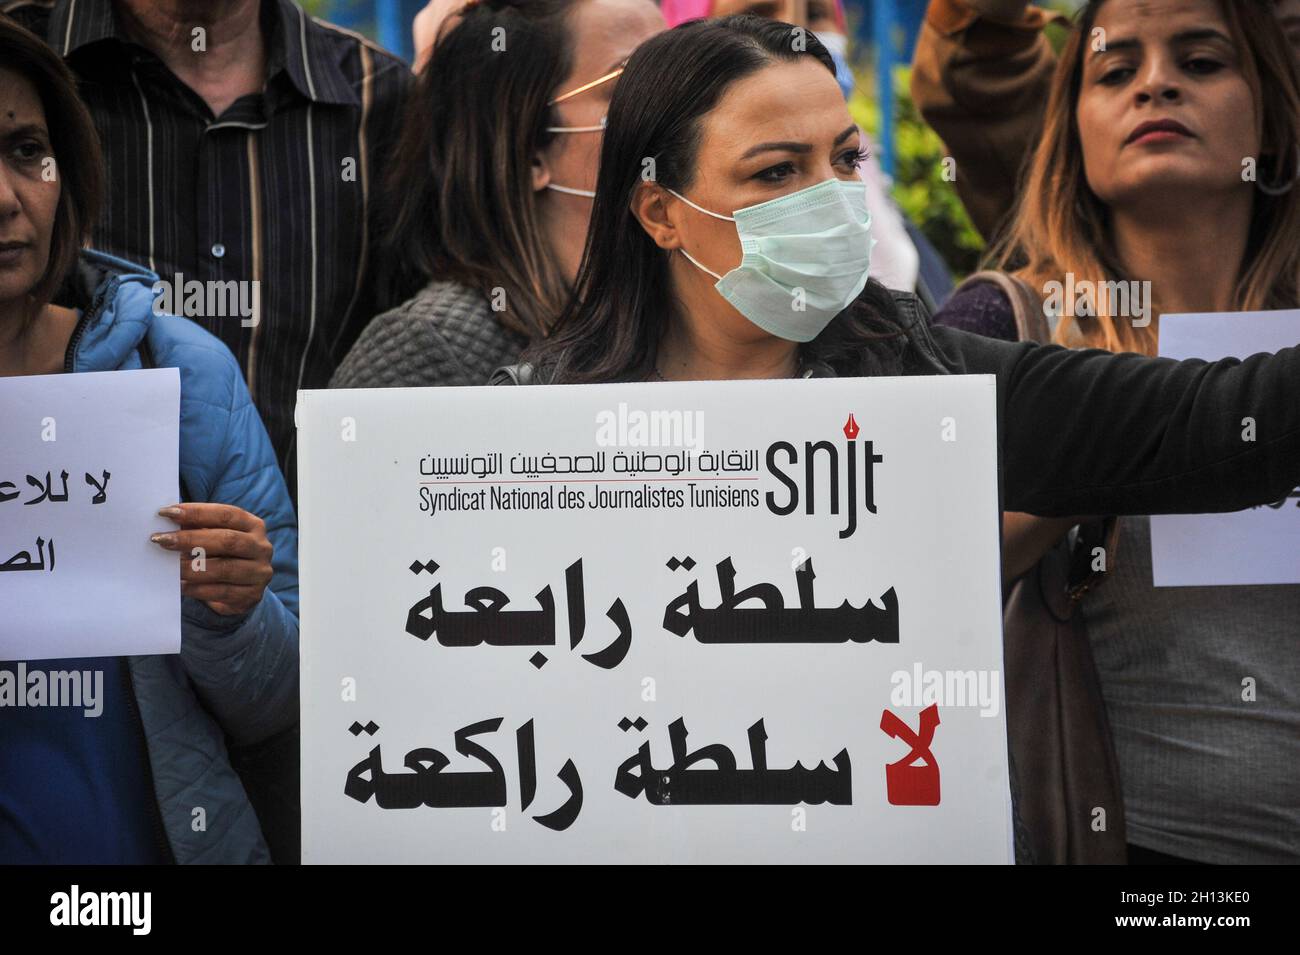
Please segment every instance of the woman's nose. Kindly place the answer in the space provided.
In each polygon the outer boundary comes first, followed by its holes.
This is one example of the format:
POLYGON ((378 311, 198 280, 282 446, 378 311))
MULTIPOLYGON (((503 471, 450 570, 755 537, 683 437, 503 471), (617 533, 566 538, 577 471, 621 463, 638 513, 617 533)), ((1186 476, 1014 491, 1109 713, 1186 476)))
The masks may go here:
POLYGON ((0 218, 7 218, 17 213, 21 205, 18 200, 16 191, 10 181, 12 173, 6 168, 4 164, 0 162, 0 218))
POLYGON ((1181 92, 1179 87, 1175 85, 1160 86, 1153 90, 1139 90, 1138 97, 1139 102, 1147 102, 1156 99, 1166 102, 1177 102, 1181 97, 1181 92))
POLYGON ((1156 100, 1167 102, 1177 102, 1181 97, 1181 82, 1174 63, 1160 57, 1149 62, 1142 71, 1141 80, 1137 88, 1136 93, 1139 102, 1144 103, 1156 100))

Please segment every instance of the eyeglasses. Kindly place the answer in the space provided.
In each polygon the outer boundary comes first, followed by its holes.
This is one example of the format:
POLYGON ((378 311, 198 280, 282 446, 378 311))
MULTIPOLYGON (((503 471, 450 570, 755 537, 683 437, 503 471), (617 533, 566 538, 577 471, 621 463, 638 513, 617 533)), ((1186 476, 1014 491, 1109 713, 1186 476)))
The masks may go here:
MULTIPOLYGON (((554 98, 548 102, 547 106, 553 106, 561 102, 616 78, 625 70, 626 64, 592 81, 554 98)), ((606 129, 607 116, 603 116, 599 125, 565 127, 567 126, 546 127, 546 131, 552 133, 567 133, 602 132, 606 129)))
POLYGON ((616 69, 598 78, 554 98, 547 103, 548 106, 553 106, 570 98, 618 77, 625 71, 626 63, 616 69))

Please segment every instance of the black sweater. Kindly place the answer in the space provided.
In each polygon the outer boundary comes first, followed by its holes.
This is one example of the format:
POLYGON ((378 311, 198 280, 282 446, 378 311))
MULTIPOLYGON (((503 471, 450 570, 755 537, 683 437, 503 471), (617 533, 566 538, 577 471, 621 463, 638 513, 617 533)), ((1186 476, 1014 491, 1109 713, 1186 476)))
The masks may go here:
MULTIPOLYGON (((997 378, 997 416, 1003 509, 1043 515, 1200 513, 1237 510, 1279 500, 1300 484, 1300 346, 1239 360, 1184 361, 991 339, 954 329, 930 325, 922 305, 909 293, 894 293, 907 343, 900 374, 991 374, 997 378)), ((493 384, 547 383, 546 370, 520 364, 497 370, 493 384)), ((819 376, 835 374, 821 365, 819 376)))
POLYGON ((952 374, 995 374, 1004 508, 1042 515, 1195 513, 1236 510, 1281 499, 1300 483, 1300 346, 1243 360, 1185 361, 996 340, 937 326, 929 330, 952 374), (1253 441, 1244 440, 1250 418, 1254 420, 1253 441))

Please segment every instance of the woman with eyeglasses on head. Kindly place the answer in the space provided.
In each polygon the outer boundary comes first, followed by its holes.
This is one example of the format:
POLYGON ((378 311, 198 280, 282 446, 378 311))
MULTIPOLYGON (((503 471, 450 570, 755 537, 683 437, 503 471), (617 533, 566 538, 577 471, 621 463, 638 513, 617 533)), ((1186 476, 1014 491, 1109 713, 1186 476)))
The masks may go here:
MULTIPOLYGON (((791 45, 791 25, 744 16, 686 23, 646 41, 631 57, 611 102, 588 241, 573 300, 549 337, 531 348, 524 363, 500 370, 494 383, 574 383, 973 373, 997 376, 1002 494, 1006 508, 1052 516, 1230 510, 1275 500, 1300 482, 1300 349, 1208 364, 998 341, 929 324, 913 295, 887 291, 870 279, 870 223, 856 173, 860 139, 834 78, 833 61, 818 42, 791 45), (1222 422, 1254 414, 1272 421, 1272 441, 1247 445, 1222 422)), ((1022 843, 1018 858, 1033 857, 1022 843)))
POLYGON ((467 5, 440 25, 440 36, 419 77, 417 92, 411 98, 388 183, 396 226, 387 252, 405 282, 413 275, 429 283, 414 298, 372 320, 335 374, 332 387, 377 387, 485 384, 494 368, 515 360, 527 343, 544 335, 564 306, 577 270, 587 229, 605 114, 623 63, 639 43, 664 27, 653 0, 485 0, 467 5))

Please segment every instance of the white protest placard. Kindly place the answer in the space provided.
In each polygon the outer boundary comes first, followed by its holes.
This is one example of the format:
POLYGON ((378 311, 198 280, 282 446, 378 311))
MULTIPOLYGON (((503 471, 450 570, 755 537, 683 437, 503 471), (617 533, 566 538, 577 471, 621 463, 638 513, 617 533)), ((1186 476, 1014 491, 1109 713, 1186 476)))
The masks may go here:
MULTIPOLYGON (((1202 515, 1152 515, 1151 522, 1153 581, 1155 586, 1194 586, 1284 584, 1300 584, 1300 487, 1281 500, 1241 511, 1202 515)), ((1261 352, 1273 353, 1300 343, 1300 310, 1285 311, 1171 314, 1160 317, 1159 355, 1180 360, 1198 358, 1210 361, 1230 357, 1242 359, 1261 352)), ((1245 448, 1267 424, 1246 419, 1243 414, 1237 422, 1245 448)))
POLYGON ((958 377, 321 391, 300 391, 298 411, 302 650, 302 842, 305 862, 1008 862, 1011 842, 1002 665, 994 378, 958 377))
POLYGON ((0 448, 0 635, 0 661, 35 660, 75 657, 177 653, 180 646, 180 576, 177 556, 150 542, 149 534, 176 527, 156 514, 159 508, 178 502, 179 372, 175 369, 142 370, 0 378, 0 448))

